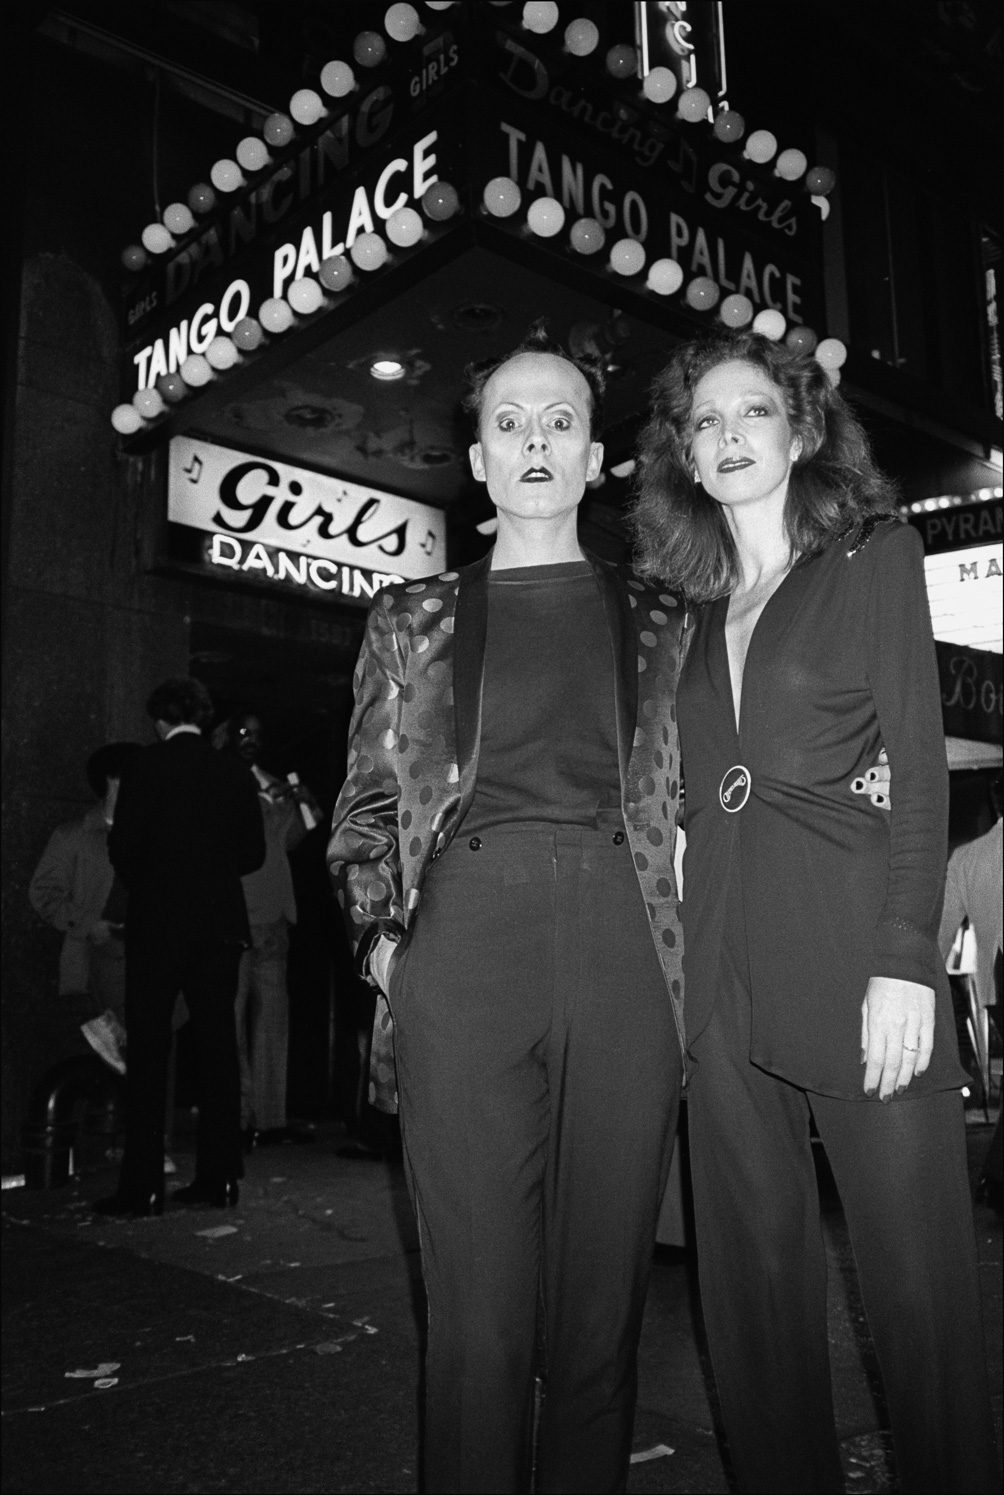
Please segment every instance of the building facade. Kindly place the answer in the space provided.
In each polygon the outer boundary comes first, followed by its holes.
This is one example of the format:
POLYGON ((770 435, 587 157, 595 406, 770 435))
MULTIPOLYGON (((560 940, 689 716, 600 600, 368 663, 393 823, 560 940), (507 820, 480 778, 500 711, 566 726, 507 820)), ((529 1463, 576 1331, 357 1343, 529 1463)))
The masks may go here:
MULTIPOLYGON (((59 1053, 55 942, 27 907, 26 884, 51 828, 85 807, 84 760, 104 740, 149 738, 142 702, 159 678, 193 672, 208 683, 221 713, 252 704, 265 715, 274 766, 295 769, 330 804, 342 772, 352 669, 368 600, 388 577, 410 578, 475 558, 490 541, 491 509, 466 470, 469 435, 457 403, 464 365, 511 347, 540 314, 560 339, 605 358, 610 378, 606 469, 583 505, 583 540, 603 554, 625 556, 632 451, 649 384, 673 345, 720 317, 817 349, 862 415, 917 524, 942 516, 930 556, 946 556, 947 514, 981 554, 954 559, 969 621, 999 610, 1001 393, 996 311, 1001 201, 988 156, 999 27, 989 6, 884 4, 862 6, 563 1, 559 4, 86 4, 30 11, 17 46, 23 115, 17 317, 6 447, 4 1157, 13 1160, 32 1082, 59 1053)), ((327 904, 320 855, 306 853, 297 873, 304 916, 293 954, 293 1104, 317 1113, 337 1101, 339 1045, 352 1044, 348 970, 327 904)), ((966 780, 1000 760, 1000 641, 963 624, 945 629, 946 729, 966 780)))

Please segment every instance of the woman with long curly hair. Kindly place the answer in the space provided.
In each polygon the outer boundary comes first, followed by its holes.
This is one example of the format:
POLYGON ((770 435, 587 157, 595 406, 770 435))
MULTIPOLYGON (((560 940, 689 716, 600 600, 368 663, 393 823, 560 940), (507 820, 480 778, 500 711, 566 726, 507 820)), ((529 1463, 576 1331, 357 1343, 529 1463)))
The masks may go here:
POLYGON ((691 1152, 702 1291, 708 1336, 732 1456, 743 1491, 829 1491, 843 1488, 827 1361, 826 1272, 809 1133, 813 1120, 840 1190, 888 1399, 902 1490, 986 1491, 999 1487, 984 1356, 960 1089, 963 1085, 947 979, 937 948, 947 837, 947 774, 939 691, 919 537, 896 518, 893 487, 876 468, 863 430, 818 363, 753 333, 722 331, 678 349, 655 385, 653 412, 642 438, 636 525, 640 570, 683 593, 691 610, 689 647, 678 690, 687 838, 683 916, 691 1152), (891 816, 848 793, 884 743, 894 772, 891 816))

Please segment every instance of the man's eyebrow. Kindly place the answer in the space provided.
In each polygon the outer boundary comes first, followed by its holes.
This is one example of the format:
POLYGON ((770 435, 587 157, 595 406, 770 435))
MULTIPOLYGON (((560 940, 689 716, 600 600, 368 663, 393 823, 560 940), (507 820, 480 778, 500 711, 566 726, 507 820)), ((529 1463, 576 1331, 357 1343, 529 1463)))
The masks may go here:
MULTIPOLYGON (((562 399, 548 403, 543 409, 549 410, 560 408, 564 408, 574 411, 576 407, 575 401, 570 399, 562 399)), ((514 399, 503 399, 491 408, 496 411, 507 406, 519 409, 524 409, 528 408, 526 404, 514 399)))

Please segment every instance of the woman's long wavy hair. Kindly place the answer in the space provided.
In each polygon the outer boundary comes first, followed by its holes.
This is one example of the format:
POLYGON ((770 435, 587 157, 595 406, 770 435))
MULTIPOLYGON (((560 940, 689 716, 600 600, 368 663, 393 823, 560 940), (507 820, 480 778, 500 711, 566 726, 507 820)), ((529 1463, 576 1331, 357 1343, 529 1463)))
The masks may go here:
POLYGON ((784 525, 794 558, 819 552, 838 535, 870 515, 896 515, 896 486, 876 467, 865 431, 817 361, 753 332, 722 329, 680 346, 653 385, 652 413, 640 436, 636 500, 630 513, 639 574, 658 579, 698 604, 733 591, 739 580, 738 554, 721 505, 707 494, 694 476, 692 411, 694 391, 702 376, 723 363, 741 361, 761 370, 781 394, 793 437, 798 437, 802 446, 791 470, 784 511, 784 525))

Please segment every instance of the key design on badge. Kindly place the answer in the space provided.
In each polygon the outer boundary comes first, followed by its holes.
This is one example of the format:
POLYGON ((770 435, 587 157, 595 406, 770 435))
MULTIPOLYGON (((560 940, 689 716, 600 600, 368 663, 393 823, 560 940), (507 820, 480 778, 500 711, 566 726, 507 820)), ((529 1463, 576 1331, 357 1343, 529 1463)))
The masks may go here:
POLYGON ((744 807, 750 795, 752 781, 750 771, 742 764, 734 766, 727 771, 722 780, 719 792, 720 802, 726 813, 736 813, 744 807))

